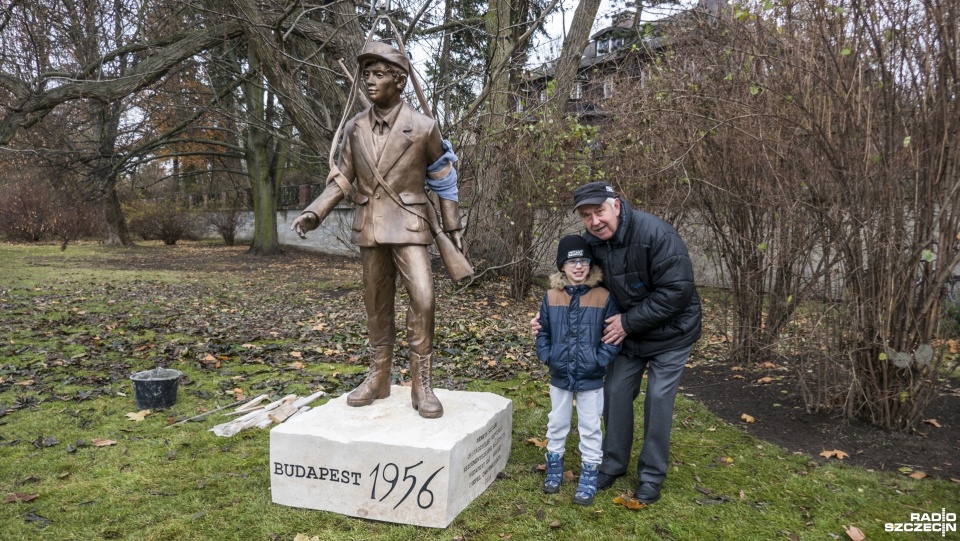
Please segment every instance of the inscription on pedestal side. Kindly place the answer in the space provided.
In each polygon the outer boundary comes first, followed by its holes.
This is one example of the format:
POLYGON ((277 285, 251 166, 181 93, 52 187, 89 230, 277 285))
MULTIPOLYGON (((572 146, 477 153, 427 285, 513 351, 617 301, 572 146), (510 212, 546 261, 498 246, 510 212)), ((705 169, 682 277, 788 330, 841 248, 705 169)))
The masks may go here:
POLYGON ((476 438, 476 445, 467 455, 467 463, 463 469, 468 481, 468 486, 472 487, 483 480, 488 483, 497 472, 492 469, 497 463, 496 459, 501 456, 503 450, 504 430, 500 422, 496 422, 488 429, 476 438))

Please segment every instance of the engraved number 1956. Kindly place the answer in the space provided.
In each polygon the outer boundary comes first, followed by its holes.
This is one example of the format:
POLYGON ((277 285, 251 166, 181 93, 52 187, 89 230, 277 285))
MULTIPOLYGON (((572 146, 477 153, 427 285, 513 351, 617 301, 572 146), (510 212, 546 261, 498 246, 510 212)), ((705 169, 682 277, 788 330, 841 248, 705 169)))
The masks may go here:
MULTIPOLYGON (((400 467, 393 463, 377 464, 371 474, 374 480, 371 492, 371 499, 377 499, 377 483, 381 478, 389 485, 389 489, 377 500, 382 502, 389 496, 401 481, 409 484, 407 491, 399 501, 393 506, 394 510, 407 499, 417 486, 417 477, 410 471, 422 465, 423 460, 415 464, 404 468, 402 480, 400 478, 400 467)), ((417 504, 422 510, 431 507, 434 502, 434 494, 427 488, 434 478, 443 468, 442 466, 429 476, 419 490, 416 498, 417 504)))

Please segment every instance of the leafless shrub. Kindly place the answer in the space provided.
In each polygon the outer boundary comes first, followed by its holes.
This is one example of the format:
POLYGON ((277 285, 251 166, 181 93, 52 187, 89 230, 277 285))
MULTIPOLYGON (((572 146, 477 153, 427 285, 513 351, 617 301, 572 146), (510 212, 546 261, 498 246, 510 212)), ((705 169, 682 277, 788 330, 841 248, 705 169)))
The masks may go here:
POLYGON ((129 219, 130 230, 145 240, 160 240, 167 245, 174 245, 180 240, 196 240, 199 236, 199 227, 196 214, 186 209, 184 205, 172 198, 154 200, 140 200, 130 204, 125 211, 129 219))
POLYGON ((12 241, 29 242, 56 240, 60 241, 63 250, 69 242, 82 238, 94 237, 100 234, 102 221, 96 205, 83 199, 81 195, 65 187, 57 188, 43 182, 29 182, 22 181, 9 183, 0 195, 0 235, 12 241))
POLYGON ((235 197, 233 201, 227 202, 213 209, 204 212, 201 219, 202 225, 214 230, 222 237, 226 245, 233 246, 235 242, 238 231, 249 223, 248 213, 239 197, 235 197))
POLYGON ((0 198, 0 233, 9 240, 23 242, 37 242, 43 240, 49 227, 47 214, 50 210, 50 203, 39 191, 26 189, 22 184, 16 184, 6 186, 0 198))

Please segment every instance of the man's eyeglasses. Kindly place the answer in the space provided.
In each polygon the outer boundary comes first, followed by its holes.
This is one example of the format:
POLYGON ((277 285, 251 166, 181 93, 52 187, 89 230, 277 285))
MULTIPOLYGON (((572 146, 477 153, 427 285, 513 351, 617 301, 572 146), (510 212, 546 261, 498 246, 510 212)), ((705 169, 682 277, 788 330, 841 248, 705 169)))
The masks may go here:
POLYGON ((579 258, 575 259, 569 259, 564 263, 572 267, 581 266, 587 266, 591 263, 591 259, 587 258, 579 258))

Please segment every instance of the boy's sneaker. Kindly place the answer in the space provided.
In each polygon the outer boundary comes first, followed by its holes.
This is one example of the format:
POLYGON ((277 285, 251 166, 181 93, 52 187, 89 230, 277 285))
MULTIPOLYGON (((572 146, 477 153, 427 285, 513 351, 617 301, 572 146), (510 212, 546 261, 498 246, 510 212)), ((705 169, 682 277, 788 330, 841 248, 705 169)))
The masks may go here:
POLYGON ((563 456, 558 453, 548 453, 545 454, 546 462, 546 478, 543 484, 543 492, 549 494, 555 494, 559 492, 563 474, 563 456))
POLYGON ((587 506, 592 504, 597 490, 598 470, 598 464, 593 464, 583 463, 578 486, 572 500, 576 504, 587 506))

